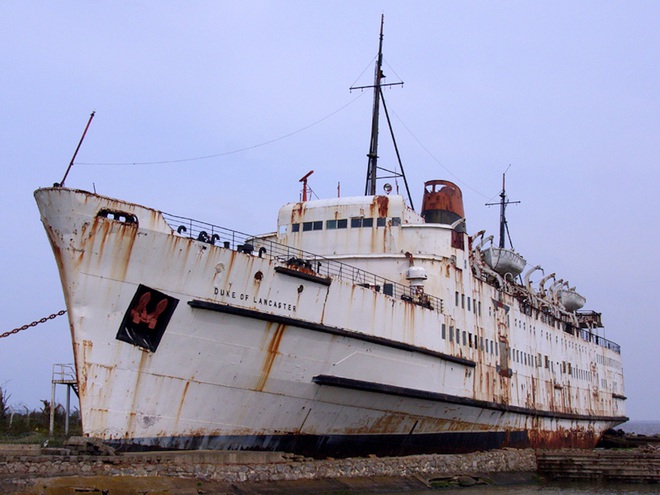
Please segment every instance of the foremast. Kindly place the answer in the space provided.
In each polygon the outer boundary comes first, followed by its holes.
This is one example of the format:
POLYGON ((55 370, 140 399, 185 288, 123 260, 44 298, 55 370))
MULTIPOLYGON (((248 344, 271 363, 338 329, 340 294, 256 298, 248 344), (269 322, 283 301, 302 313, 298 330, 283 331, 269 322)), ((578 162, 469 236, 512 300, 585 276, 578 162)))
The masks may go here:
MULTIPOLYGON (((382 67, 383 56, 382 52, 383 40, 384 15, 382 15, 380 28, 378 53, 376 60, 374 71, 374 81, 372 86, 354 86, 349 89, 369 89, 373 88, 373 97, 372 120, 369 151, 367 155, 368 161, 365 188, 365 196, 376 196, 376 186, 378 179, 395 178, 402 178, 404 183, 411 208, 414 208, 410 192, 391 124, 384 97, 382 90, 383 87, 399 85, 403 85, 403 82, 387 83, 382 82, 387 77, 383 74, 382 67), (396 154, 400 172, 395 170, 389 170, 378 166, 378 147, 380 105, 381 101, 386 116, 391 137, 396 154), (379 176, 378 169, 390 174, 379 176)), ((386 192, 392 189, 386 185, 386 192)))

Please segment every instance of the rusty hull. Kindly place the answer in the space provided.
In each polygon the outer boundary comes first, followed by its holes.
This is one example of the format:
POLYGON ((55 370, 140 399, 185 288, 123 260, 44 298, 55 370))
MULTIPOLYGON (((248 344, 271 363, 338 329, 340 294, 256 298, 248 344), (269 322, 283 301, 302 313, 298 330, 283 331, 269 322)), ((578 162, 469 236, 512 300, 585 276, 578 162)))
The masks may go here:
MULTIPOLYGON (((49 188, 34 193, 60 270, 72 333, 84 433, 129 448, 198 448, 288 450, 314 456, 465 451, 499 447, 593 447, 603 431, 625 420, 625 410, 608 389, 598 387, 598 373, 605 377, 603 363, 619 359, 613 352, 534 322, 522 313, 514 298, 473 277, 467 266, 469 254, 450 245, 451 232, 443 226, 412 225, 385 228, 389 243, 379 257, 353 255, 355 262, 403 280, 410 261, 401 249, 413 246, 415 266, 424 266, 430 275, 426 291, 443 296, 443 305, 431 308, 385 294, 382 290, 336 277, 324 281, 276 269, 287 268, 286 260, 243 252, 178 235, 155 210, 76 190, 49 188), (168 294, 179 301, 155 352, 116 337, 140 285, 168 294), (578 380, 566 372, 523 364, 517 356, 562 354, 565 359, 588 361, 595 371, 590 380, 578 380), (339 385, 319 384, 314 380, 321 375, 335 377, 339 385), (491 351, 493 342, 507 350, 505 356, 491 351), (100 211, 116 212, 117 219, 98 215, 100 211), (431 245, 433 252, 416 252, 431 245)), ((396 215, 391 197, 377 197, 366 205, 366 213, 386 217, 396 215)), ((309 209, 309 202, 286 211, 285 219, 301 221, 309 209)), ((610 380, 623 380, 610 368, 610 380)), ((304 265, 295 271, 313 276, 304 265)))

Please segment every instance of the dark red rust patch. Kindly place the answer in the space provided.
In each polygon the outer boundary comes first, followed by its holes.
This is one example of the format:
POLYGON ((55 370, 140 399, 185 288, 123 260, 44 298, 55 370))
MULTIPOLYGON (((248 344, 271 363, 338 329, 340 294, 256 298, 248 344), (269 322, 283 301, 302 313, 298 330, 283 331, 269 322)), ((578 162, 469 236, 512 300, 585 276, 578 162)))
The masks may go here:
POLYGON ((388 216, 389 206, 389 196, 375 196, 372 203, 372 207, 373 213, 379 217, 383 218, 388 216))

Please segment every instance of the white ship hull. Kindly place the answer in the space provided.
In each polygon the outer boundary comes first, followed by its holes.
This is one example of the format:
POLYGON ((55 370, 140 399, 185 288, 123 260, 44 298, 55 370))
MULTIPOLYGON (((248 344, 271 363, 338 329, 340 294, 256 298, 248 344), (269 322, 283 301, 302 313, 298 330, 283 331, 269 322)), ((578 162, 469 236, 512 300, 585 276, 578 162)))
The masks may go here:
MULTIPOLYGON (((178 232, 158 211, 80 191, 50 187, 34 193, 58 263, 71 327, 84 433, 127 448, 197 448, 283 450, 313 456, 388 455, 430 452, 461 452, 500 447, 593 447, 604 431, 625 420, 620 365, 597 372, 593 366, 621 361, 617 349, 554 329, 554 323, 533 325, 516 299, 456 268, 461 262, 448 256, 432 259, 417 255, 416 264, 438 272, 437 282, 429 281, 427 291, 444 299, 405 293, 405 235, 421 250, 431 232, 428 225, 401 227, 387 223, 381 263, 402 273, 393 283, 336 261, 309 257, 297 249, 291 232, 285 245, 273 245, 271 237, 238 240, 239 234, 209 226, 207 237, 219 234, 216 244, 188 238, 196 226, 190 223, 178 232), (512 343, 524 341, 523 361, 512 343), (610 378, 610 385, 602 387, 597 376, 610 378), (461 307, 458 290, 469 301, 461 307), (545 369, 543 355, 555 364, 545 369), (299 266, 290 259, 307 259, 299 266), (240 247, 250 242, 255 251, 240 247), (567 371, 567 361, 577 370, 567 371)), ((331 244, 334 256, 382 274, 372 254, 362 259, 331 244)), ((442 225, 432 230, 443 238, 452 233, 442 225)))

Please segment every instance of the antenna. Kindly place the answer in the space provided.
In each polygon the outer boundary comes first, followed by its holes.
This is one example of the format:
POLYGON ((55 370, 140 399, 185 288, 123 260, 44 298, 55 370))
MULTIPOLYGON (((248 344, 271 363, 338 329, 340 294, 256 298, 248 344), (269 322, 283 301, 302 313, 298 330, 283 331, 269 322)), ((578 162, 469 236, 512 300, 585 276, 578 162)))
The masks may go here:
POLYGON ((90 116, 88 122, 86 126, 76 149, 62 180, 58 185, 56 182, 55 187, 63 187, 69 172, 73 165, 75 159, 84 139, 88 129, 95 114, 95 111, 93 111, 90 116))

